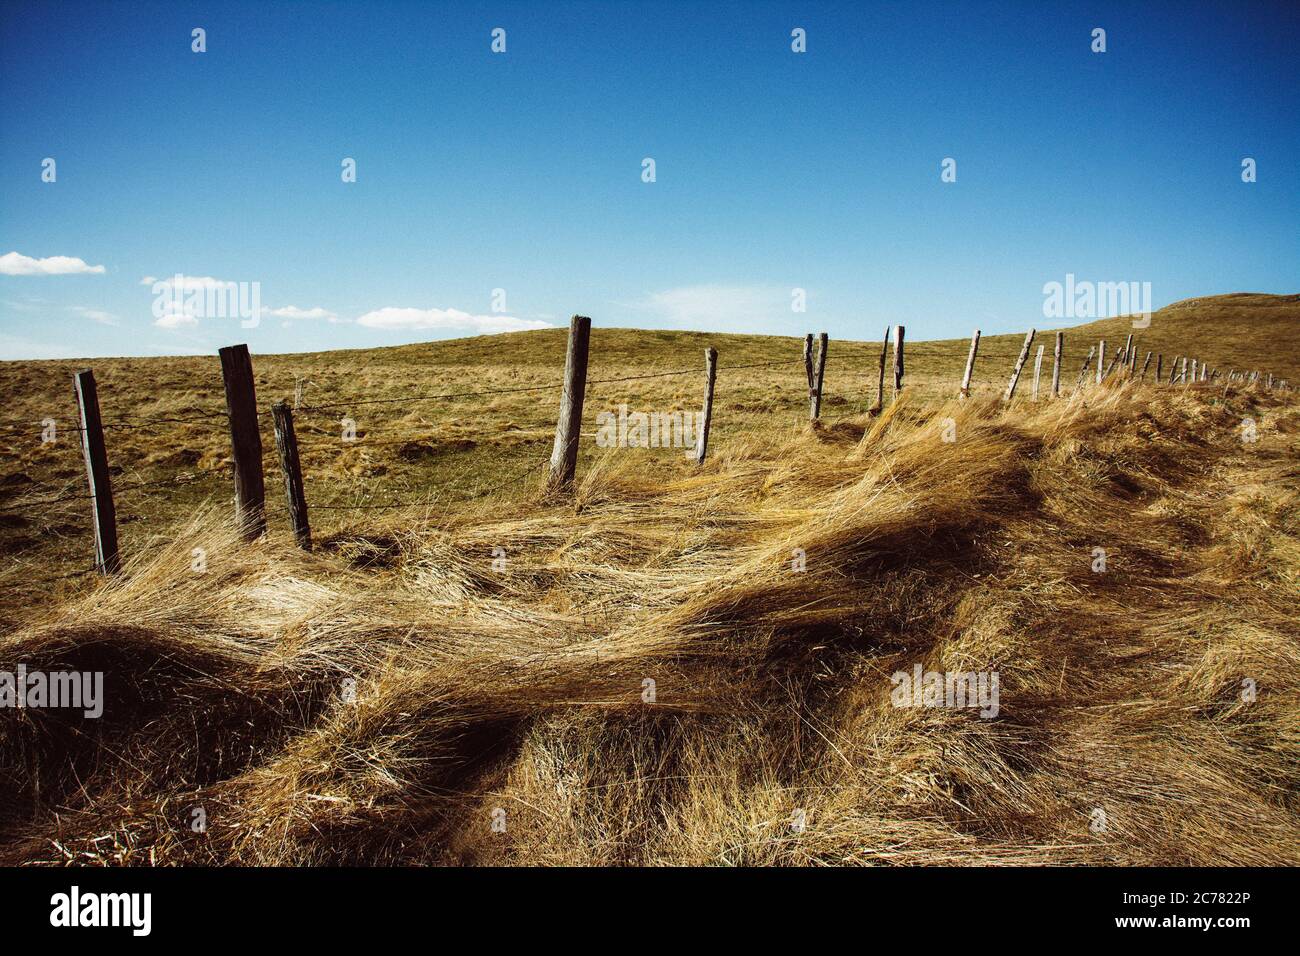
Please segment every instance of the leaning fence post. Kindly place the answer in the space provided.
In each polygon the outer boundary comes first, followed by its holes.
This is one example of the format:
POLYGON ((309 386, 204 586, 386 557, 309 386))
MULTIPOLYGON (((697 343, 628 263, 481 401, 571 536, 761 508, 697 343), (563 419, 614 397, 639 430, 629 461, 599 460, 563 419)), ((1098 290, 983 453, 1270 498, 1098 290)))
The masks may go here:
POLYGON ((893 369, 894 387, 893 397, 896 402, 901 392, 905 368, 904 363, 904 345, 905 327, 901 325, 894 325, 894 360, 893 369))
POLYGON ((1060 369, 1063 353, 1063 332, 1057 331, 1055 337, 1052 385, 1052 397, 1055 398, 1059 397, 1060 389, 1060 369))
POLYGON ((288 509, 295 538, 299 546, 306 550, 311 550, 311 539, 304 487, 291 407, 286 402, 278 402, 272 406, 274 436, 284 480, 288 509))
POLYGON ((115 509, 96 387, 93 371, 85 370, 74 374, 74 392, 79 409, 81 424, 81 441, 85 463, 94 524, 95 566, 103 575, 115 572, 120 568, 115 509))
POLYGON ((803 362, 806 376, 809 400, 811 405, 814 389, 814 366, 813 345, 814 337, 812 333, 807 333, 804 340, 803 353, 803 362))
POLYGON ((1004 400, 1009 402, 1013 397, 1023 366, 1027 359, 1036 331, 1032 328, 1027 334, 1013 371, 1004 400))
POLYGON ((883 400, 886 362, 891 330, 890 326, 886 326, 883 339, 879 362, 879 379, 877 400, 870 412, 879 413, 883 408, 883 400))
POLYGON ((1100 384, 1104 377, 1105 361, 1106 352, 1105 339, 1100 339, 1098 347, 1096 373, 1095 375, 1096 383, 1100 384))
POLYGON ((818 349, 813 384, 810 390, 810 419, 814 420, 818 418, 820 414, 825 368, 827 357, 828 334, 824 332, 818 336, 818 349))
POLYGON ((1140 372, 1139 381, 1144 381, 1147 370, 1150 364, 1153 352, 1149 350, 1146 355, 1140 372))
POLYGON ((1038 401, 1041 370, 1045 345, 1040 343, 1036 356, 1034 371, 1032 398, 1034 402, 1038 401))
POLYGON ((959 399, 969 398, 972 377, 981 333, 977 328, 973 333, 967 361, 959 393, 959 399))
POLYGON ((1081 387, 1090 364, 1095 354, 1096 346, 1090 346, 1089 351, 1082 364, 1078 381, 1076 385, 1076 392, 1081 387))
POLYGON ((716 348, 711 347, 706 350, 706 384, 701 426, 697 440, 695 459, 697 464, 702 464, 706 456, 712 413, 718 354, 716 348))
POLYGON ((223 347, 219 351, 222 369, 230 428, 234 473, 236 522, 247 539, 254 540, 266 531, 264 504, 265 495, 262 459, 262 445, 257 416, 254 378, 247 344, 223 347))
POLYGON ((589 317, 574 315, 571 319, 566 356, 564 383, 547 485, 553 490, 565 487, 572 483, 575 474, 586 382, 591 321, 589 317))

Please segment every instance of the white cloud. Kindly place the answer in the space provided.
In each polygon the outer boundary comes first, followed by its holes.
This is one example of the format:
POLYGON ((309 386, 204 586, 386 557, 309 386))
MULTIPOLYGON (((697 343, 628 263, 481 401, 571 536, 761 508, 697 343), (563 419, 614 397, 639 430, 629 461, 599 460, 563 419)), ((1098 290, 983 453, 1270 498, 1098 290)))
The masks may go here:
POLYGON ((464 333, 468 335, 487 334, 532 330, 552 327, 550 323, 504 315, 474 315, 455 309, 426 309, 385 307, 362 315, 355 321, 361 326, 385 330, 407 330, 412 331, 433 330, 464 333))
POLYGON ((178 310, 170 308, 154 321, 155 326, 167 329, 174 329, 194 327, 199 324, 197 318, 188 314, 182 309, 178 310))
POLYGON ((791 309, 791 289, 772 285, 735 286, 719 285, 700 285, 675 288, 651 294, 636 302, 618 304, 624 307, 653 316, 655 321, 669 327, 695 330, 748 332, 765 331, 783 328, 795 315, 791 309))
POLYGON ((346 321, 340 318, 334 313, 319 307, 304 309, 292 305, 276 308, 263 308, 261 312, 263 316, 268 316, 290 320, 325 320, 333 324, 340 324, 346 321))
POLYGON ((42 258, 32 258, 12 251, 0 257, 0 274, 13 276, 32 275, 105 274, 106 270, 103 265, 90 266, 83 260, 77 257, 57 256, 42 258))
POLYGON ((70 306, 71 311, 75 312, 98 323, 109 326, 118 326, 120 323, 117 316, 106 311, 77 306, 70 306))

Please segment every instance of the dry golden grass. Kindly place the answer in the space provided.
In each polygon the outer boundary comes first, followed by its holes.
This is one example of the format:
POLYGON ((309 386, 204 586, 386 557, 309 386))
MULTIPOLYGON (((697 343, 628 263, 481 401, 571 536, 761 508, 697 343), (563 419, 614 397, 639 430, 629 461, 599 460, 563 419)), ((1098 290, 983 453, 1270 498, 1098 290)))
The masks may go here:
MULTIPOLYGON (((52 711, 0 711, 0 863, 481 864, 1290 864, 1300 863, 1300 540, 1296 394, 1220 385, 1182 389, 1115 381, 1076 393, 1077 341, 1059 402, 997 401, 1019 337, 982 348, 984 388, 969 402, 952 401, 965 344, 921 343, 909 351, 909 391, 879 417, 845 414, 871 404, 842 383, 869 368, 876 345, 831 344, 829 421, 804 425, 797 367, 721 376, 715 454, 698 470, 673 451, 587 449, 573 500, 544 499, 532 476, 482 497, 517 465, 546 457, 554 399, 524 392, 465 407, 459 419, 438 405, 373 420, 375 438, 424 430, 432 447, 473 440, 459 452, 399 458, 400 444, 328 449, 324 427, 306 478, 310 500, 430 493, 464 475, 434 506, 412 510, 313 513, 321 548, 309 555, 293 548, 281 522, 253 546, 232 537, 222 481, 163 489, 167 511, 139 506, 139 530, 123 537, 128 569, 114 580, 41 581, 78 539, 51 539, 40 524, 8 530, 11 625, 0 639, 0 666, 105 671, 108 704, 97 722, 52 711), (932 670, 998 671, 1001 712, 891 706, 891 674, 919 663, 932 670), (193 807, 207 812, 207 833, 189 829, 193 807), (192 548, 206 549, 207 572, 191 570, 192 548), (1257 422, 1258 442, 1241 441, 1243 418, 1257 422), (1094 547, 1107 549, 1107 572, 1093 573, 1094 547), (1244 679, 1257 683, 1258 699, 1242 700, 1244 679), (537 440, 504 437, 537 425, 537 440)), ((295 370, 342 397, 552 381, 563 340, 549 333, 347 356, 258 357, 264 404, 291 388, 295 370)), ((221 404, 196 363, 102 363, 104 416, 198 412, 221 404), (166 397, 152 407, 127 406, 149 389, 166 397)), ((709 337, 610 331, 593 338, 594 379, 679 367, 709 337)), ((186 423, 151 437, 125 429, 109 439, 122 459, 185 454, 194 469, 224 467, 221 438, 186 423)), ((633 381, 593 392, 587 415, 621 401, 651 410, 694 405, 699 378, 633 381)), ((29 384, 22 410, 38 419, 69 370, 30 364, 1 373, 29 384)), ((791 340, 722 340, 722 366, 772 360, 791 340)), ((1219 345, 1213 322, 1202 328, 1203 357, 1226 367, 1219 345)), ((46 463, 27 451, 7 466, 35 478, 46 463)), ((1294 350, 1263 366, 1296 380, 1294 350)))

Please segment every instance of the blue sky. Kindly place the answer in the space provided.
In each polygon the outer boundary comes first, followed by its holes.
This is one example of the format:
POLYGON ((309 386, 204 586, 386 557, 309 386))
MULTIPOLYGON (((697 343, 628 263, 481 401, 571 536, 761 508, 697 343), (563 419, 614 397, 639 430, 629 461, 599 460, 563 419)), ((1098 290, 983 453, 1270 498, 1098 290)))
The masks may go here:
POLYGON ((207 353, 240 340, 259 353, 392 344, 564 322, 577 311, 604 325, 876 338, 887 323, 904 322, 912 339, 1045 328, 1043 285, 1073 273, 1082 281, 1150 281, 1156 307, 1181 298, 1234 291, 1294 292, 1300 289, 1300 9, 1296 4, 1067 4, 343 3, 167 3, 8 3, 0 9, 0 358, 207 353), (261 322, 155 311, 155 277, 259 283, 261 322), (1242 158, 1256 160, 1258 182, 1242 183, 1242 158), (1093 27, 1106 29, 1106 53, 1091 52, 1093 27), (506 53, 491 52, 494 27, 506 29, 506 53), (356 159, 356 183, 341 181, 343 158, 356 159), (192 28, 206 30, 206 53, 192 52, 192 28), (956 159, 957 181, 941 182, 941 162, 956 159), (807 53, 791 51, 794 28, 806 30, 807 53), (806 289, 806 313, 791 310, 794 288, 806 289), (643 158, 654 158, 656 182, 642 182, 643 158), (55 159, 55 182, 41 181, 44 158, 55 159))

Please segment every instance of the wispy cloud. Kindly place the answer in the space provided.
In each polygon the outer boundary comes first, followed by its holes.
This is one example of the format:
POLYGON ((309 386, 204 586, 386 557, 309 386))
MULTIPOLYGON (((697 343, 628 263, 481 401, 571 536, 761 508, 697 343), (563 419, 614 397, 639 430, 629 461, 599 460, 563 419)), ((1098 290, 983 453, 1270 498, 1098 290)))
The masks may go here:
POLYGON ((653 293, 637 301, 616 304, 647 316, 657 325, 693 330, 749 332, 759 330, 778 330, 791 321, 791 289, 773 285, 726 285, 716 284, 679 287, 653 293))
POLYGON ((551 323, 532 319, 524 319, 502 314, 482 315, 471 314, 455 309, 426 309, 391 307, 385 307, 364 314, 356 320, 357 324, 365 327, 386 330, 422 331, 429 330, 463 333, 467 335, 486 334, 532 330, 552 327, 551 323))
POLYGON ((106 311, 78 306, 70 306, 70 310, 84 317, 106 326, 117 326, 121 323, 117 316, 106 311))
POLYGON ((349 320, 339 318, 336 314, 320 307, 315 307, 308 309, 303 309, 293 305, 288 305, 283 307, 273 308, 262 308, 262 315, 295 321, 300 320, 323 320, 333 324, 343 324, 349 320))
POLYGON ((43 258, 34 258, 12 251, 0 257, 0 275, 21 276, 50 275, 91 274, 104 275, 107 269, 102 265, 90 265, 80 258, 65 256, 54 256, 43 258))

